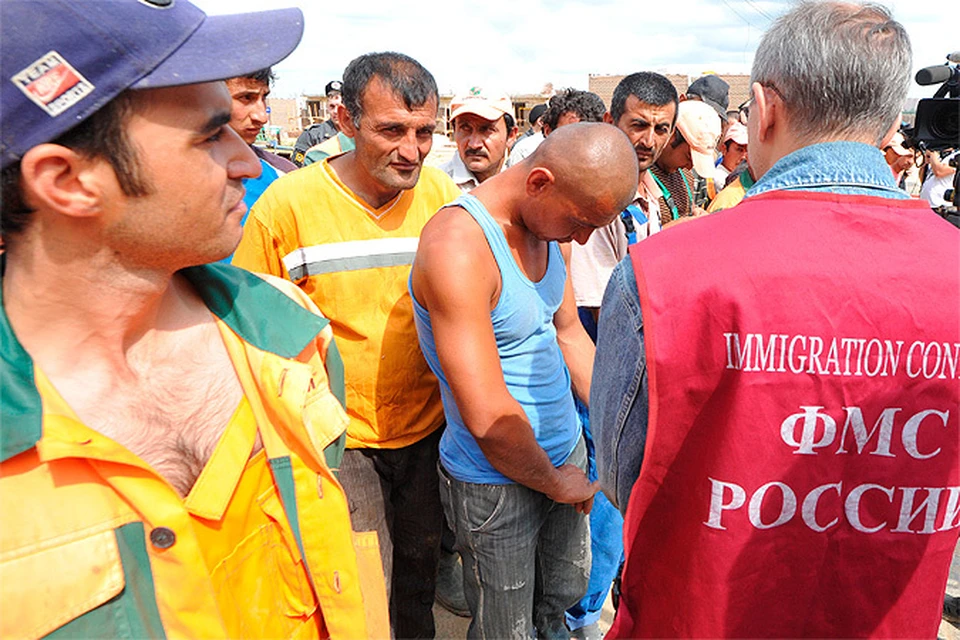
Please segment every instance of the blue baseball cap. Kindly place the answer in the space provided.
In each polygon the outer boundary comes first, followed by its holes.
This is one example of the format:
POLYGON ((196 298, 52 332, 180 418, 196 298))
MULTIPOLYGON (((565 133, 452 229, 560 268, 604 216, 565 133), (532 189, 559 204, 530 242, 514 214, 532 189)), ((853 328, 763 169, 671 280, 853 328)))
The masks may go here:
POLYGON ((51 141, 83 121, 126 89, 149 89, 210 82, 249 74, 279 62, 295 49, 303 34, 303 13, 297 8, 211 17, 186 0, 0 0, 0 148, 3 168, 19 160, 31 147, 51 141))

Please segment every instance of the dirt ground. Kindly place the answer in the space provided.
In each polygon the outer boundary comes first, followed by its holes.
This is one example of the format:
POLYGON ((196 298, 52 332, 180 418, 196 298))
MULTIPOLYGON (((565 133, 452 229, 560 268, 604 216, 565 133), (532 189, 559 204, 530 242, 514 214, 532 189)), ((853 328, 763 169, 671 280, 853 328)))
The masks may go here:
MULTIPOLYGON (((434 605, 434 612, 436 623, 436 639, 441 640, 465 640, 469 619, 455 616, 438 605, 434 605)), ((960 596, 960 545, 954 555, 947 587, 947 593, 956 596, 960 596)), ((942 640, 960 640, 960 628, 943 620, 937 636, 942 640)), ((601 630, 605 633, 612 623, 614 611, 611 600, 608 596, 600 621, 601 630)))

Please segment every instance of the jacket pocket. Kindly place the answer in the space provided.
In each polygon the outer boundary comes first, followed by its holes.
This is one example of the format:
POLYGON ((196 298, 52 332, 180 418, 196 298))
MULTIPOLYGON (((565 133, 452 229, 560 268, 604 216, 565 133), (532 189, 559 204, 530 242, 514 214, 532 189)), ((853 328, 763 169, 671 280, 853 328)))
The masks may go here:
POLYGON ((235 611, 235 615, 223 616, 229 637, 290 637, 297 634, 300 628, 316 612, 317 607, 295 539, 284 525, 286 515, 275 492, 272 488, 257 498, 259 505, 266 517, 262 523, 242 539, 213 569, 211 577, 221 609, 228 607, 235 611))
POLYGON ((104 638, 165 637, 157 606, 151 570, 146 548, 143 523, 135 522, 119 527, 60 541, 54 545, 40 545, 12 556, 6 556, 0 564, 0 592, 5 612, 0 618, 0 637, 104 638))

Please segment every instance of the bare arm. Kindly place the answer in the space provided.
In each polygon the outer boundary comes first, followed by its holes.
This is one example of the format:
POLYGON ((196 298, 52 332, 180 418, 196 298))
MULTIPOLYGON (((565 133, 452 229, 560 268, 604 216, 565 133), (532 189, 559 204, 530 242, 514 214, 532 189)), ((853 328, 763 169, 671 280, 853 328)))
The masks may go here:
POLYGON ((554 467, 547 454, 537 443, 526 415, 519 403, 510 395, 504 380, 490 316, 491 306, 499 293, 500 279, 496 264, 480 229, 464 210, 449 207, 441 211, 429 222, 422 233, 412 276, 413 296, 429 311, 439 359, 465 424, 492 466, 508 478, 546 495, 555 501, 577 505, 578 509, 588 511, 598 486, 588 481, 583 471, 573 465, 554 467))
POLYGON ((952 175, 956 170, 948 164, 942 161, 939 154, 936 151, 929 151, 924 152, 924 156, 935 177, 940 178, 952 175))
MULTIPOLYGON (((590 384, 593 366, 595 347, 582 325, 578 317, 571 280, 568 268, 563 300, 554 318, 559 346, 570 373, 574 394, 587 406, 590 395, 590 384)), ((566 262, 569 266, 571 248, 569 244, 561 244, 561 251, 566 262)))

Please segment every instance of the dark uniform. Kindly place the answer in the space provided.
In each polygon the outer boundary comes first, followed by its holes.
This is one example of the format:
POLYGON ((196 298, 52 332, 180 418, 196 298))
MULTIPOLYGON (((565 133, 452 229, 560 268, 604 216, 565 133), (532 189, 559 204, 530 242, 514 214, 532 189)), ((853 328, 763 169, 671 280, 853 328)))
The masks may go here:
MULTIPOLYGON (((295 143, 292 161, 298 166, 303 166, 306 153, 310 148, 321 143, 334 136, 338 133, 338 128, 332 118, 321 123, 312 125, 303 131, 295 143)), ((329 100, 332 95, 340 95, 342 88, 342 84, 338 79, 327 83, 325 87, 325 94, 329 100)))
POLYGON ((293 161, 297 166, 302 166, 305 156, 307 150, 316 145, 336 135, 338 130, 331 120, 329 119, 321 123, 313 125, 304 130, 298 138, 294 146, 293 161))

